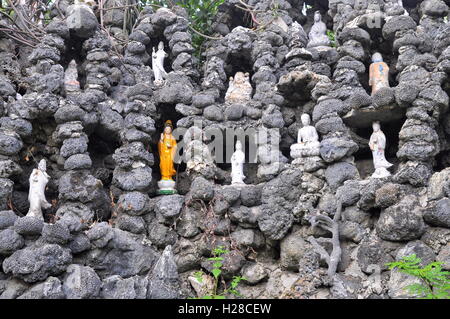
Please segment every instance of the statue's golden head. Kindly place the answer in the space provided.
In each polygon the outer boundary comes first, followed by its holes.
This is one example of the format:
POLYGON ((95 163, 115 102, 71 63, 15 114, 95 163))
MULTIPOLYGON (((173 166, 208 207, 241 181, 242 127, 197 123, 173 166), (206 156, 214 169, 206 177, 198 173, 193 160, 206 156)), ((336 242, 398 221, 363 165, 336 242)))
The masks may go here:
POLYGON ((171 120, 166 120, 164 126, 164 132, 169 134, 171 133, 173 129, 173 125, 171 120))

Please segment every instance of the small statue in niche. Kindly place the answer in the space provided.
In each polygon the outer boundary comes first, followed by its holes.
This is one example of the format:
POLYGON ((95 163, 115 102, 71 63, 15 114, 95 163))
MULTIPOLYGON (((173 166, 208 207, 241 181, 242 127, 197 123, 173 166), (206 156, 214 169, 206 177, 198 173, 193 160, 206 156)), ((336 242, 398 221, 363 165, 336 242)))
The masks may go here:
POLYGON ((314 23, 309 33, 309 41, 307 46, 308 48, 322 46, 330 46, 330 41, 326 33, 327 29, 325 24, 321 19, 321 15, 319 11, 316 11, 314 15, 314 23))
POLYGON ((160 139, 158 143, 158 148, 160 159, 160 165, 161 179, 158 183, 159 190, 159 194, 172 194, 176 193, 175 186, 175 182, 172 177, 177 174, 174 165, 174 161, 177 149, 177 143, 175 139, 172 134, 173 128, 172 122, 168 119, 165 123, 164 130, 161 134, 160 139))
POLYGON ((78 74, 77 65, 75 60, 72 60, 69 64, 65 72, 64 81, 64 85, 66 93, 70 93, 79 91, 80 89, 80 84, 78 80, 78 74))
POLYGON ((242 150, 242 145, 240 141, 238 140, 235 145, 236 149, 231 158, 232 168, 231 176, 232 178, 232 184, 244 184, 245 174, 244 176, 243 169, 243 165, 245 161, 245 155, 243 151, 242 150))
POLYGON ((380 127, 380 123, 376 121, 372 123, 373 131, 369 141, 369 146, 372 152, 373 156, 373 160, 375 171, 372 175, 373 178, 381 178, 386 177, 391 175, 387 169, 393 165, 387 161, 385 157, 386 139, 385 134, 381 131, 380 127))
POLYGON ((409 16, 409 15, 408 11, 404 8, 403 3, 403 1, 402 0, 398 0, 397 3, 398 6, 404 10, 404 11, 403 15, 408 16, 409 16))
POLYGON ((305 1, 303 4, 303 6, 301 11, 304 16, 307 16, 307 6, 305 1))
POLYGON ((296 158, 306 157, 313 156, 320 156, 320 146, 319 137, 317 132, 314 126, 310 125, 311 120, 309 115, 305 113, 301 117, 301 121, 303 126, 298 132, 297 143, 291 146, 291 157, 296 158))
POLYGON ((249 73, 237 72, 234 78, 230 76, 229 87, 225 96, 225 102, 230 103, 234 103, 245 102, 251 100, 252 92, 253 90, 249 78, 249 73))
POLYGON ((167 73, 164 68, 164 61, 167 56, 168 58, 168 54, 164 51, 164 44, 161 40, 158 45, 158 51, 155 51, 155 49, 153 46, 152 59, 152 67, 154 74, 155 82, 154 80, 155 85, 160 86, 164 84, 164 80, 167 76, 167 73))
POLYGON ((205 143, 206 135, 200 127, 196 126, 191 126, 183 136, 183 141, 185 144, 183 155, 186 165, 186 171, 188 175, 194 172, 199 173, 203 175, 208 175, 208 172, 214 171, 214 160, 211 154, 211 151, 205 143))
POLYGON ((46 172, 46 160, 42 159, 39 163, 37 168, 33 169, 29 179, 29 183, 30 185, 28 198, 30 205, 29 210, 26 216, 32 216, 43 220, 42 208, 47 209, 53 206, 49 203, 48 203, 45 197, 45 189, 50 177, 46 172))
POLYGON ((389 74, 389 68, 385 62, 383 62, 383 59, 380 53, 377 52, 372 55, 372 63, 369 69, 369 84, 372 88, 371 95, 374 95, 380 88, 389 87, 389 82, 388 78, 389 74))

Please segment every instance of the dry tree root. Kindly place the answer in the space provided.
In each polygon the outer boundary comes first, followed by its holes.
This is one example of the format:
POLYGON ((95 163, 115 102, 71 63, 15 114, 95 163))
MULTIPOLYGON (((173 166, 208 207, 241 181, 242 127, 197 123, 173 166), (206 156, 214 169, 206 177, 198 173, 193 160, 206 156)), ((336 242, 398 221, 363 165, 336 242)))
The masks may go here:
POLYGON ((336 272, 338 264, 341 258, 341 250, 339 238, 339 222, 342 210, 342 204, 339 199, 337 210, 333 218, 323 215, 317 215, 310 218, 311 225, 314 227, 319 227, 323 229, 331 232, 332 236, 331 238, 319 238, 317 239, 312 236, 308 236, 308 241, 314 246, 315 250, 319 253, 321 258, 324 259, 328 266, 328 270, 327 273, 330 280, 333 278, 336 272), (332 243, 332 250, 330 254, 319 243, 332 243))
MULTIPOLYGON (((31 0, 27 1, 21 0, 4 0, 4 5, 0 6, 0 13, 3 18, 0 22, 0 33, 9 38, 23 45, 29 46, 34 48, 41 42, 45 32, 43 28, 45 18, 45 14, 49 9, 51 5, 51 1, 39 0, 31 0)), ((56 5, 56 9, 60 10, 56 5)))

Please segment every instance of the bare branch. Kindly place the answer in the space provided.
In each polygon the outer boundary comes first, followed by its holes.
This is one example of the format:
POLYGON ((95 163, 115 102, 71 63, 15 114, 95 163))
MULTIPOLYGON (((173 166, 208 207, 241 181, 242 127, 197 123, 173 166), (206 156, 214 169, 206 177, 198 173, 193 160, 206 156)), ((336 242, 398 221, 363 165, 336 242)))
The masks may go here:
POLYGON ((327 273, 329 278, 332 279, 336 272, 338 264, 341 258, 342 251, 340 246, 339 235, 339 222, 342 210, 342 203, 339 199, 337 206, 337 210, 335 214, 333 219, 329 218, 328 216, 322 215, 315 216, 311 218, 311 223, 313 227, 318 226, 323 229, 327 230, 331 232, 332 236, 331 238, 321 238, 317 240, 312 236, 309 237, 308 240, 314 247, 316 250, 327 263, 328 265, 328 269, 327 273), (318 240, 323 243, 332 243, 332 249, 331 254, 328 254, 324 248, 318 244, 318 240))
POLYGON ((205 38, 213 40, 220 40, 224 37, 214 37, 206 35, 194 29, 193 27, 189 25, 188 27, 194 32, 205 38))
POLYGON ((321 259, 325 260, 328 265, 330 263, 330 259, 329 255, 325 249, 321 246, 313 236, 309 236, 308 239, 309 242, 313 245, 316 250, 320 255, 321 259))

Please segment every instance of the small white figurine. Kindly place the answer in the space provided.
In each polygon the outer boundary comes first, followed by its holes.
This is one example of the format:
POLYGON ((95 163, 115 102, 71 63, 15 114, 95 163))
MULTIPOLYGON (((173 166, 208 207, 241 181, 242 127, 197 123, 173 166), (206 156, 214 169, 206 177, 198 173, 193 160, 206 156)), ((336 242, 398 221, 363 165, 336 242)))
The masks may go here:
POLYGON ((309 35, 309 41, 307 46, 308 48, 312 47, 325 46, 330 46, 330 41, 327 35, 326 34, 327 29, 325 24, 321 19, 321 15, 319 11, 316 11, 314 15, 314 23, 310 30, 309 35))
POLYGON ((244 184, 245 174, 244 176, 243 169, 243 165, 245 161, 245 155, 243 151, 242 150, 242 145, 240 141, 237 141, 235 145, 236 149, 231 158, 232 168, 231 176, 232 178, 232 184, 244 184))
POLYGON ((403 15, 408 16, 409 16, 409 15, 408 11, 404 8, 403 3, 403 1, 402 0, 398 0, 398 1, 397 3, 400 8, 403 8, 404 12, 403 15))
POLYGON ((49 176, 46 172, 46 162, 44 158, 38 163, 38 168, 33 169, 31 176, 30 174, 29 182, 30 186, 28 199, 30 204, 30 207, 27 216, 32 216, 43 220, 42 208, 47 209, 53 206, 49 203, 48 203, 45 197, 45 189, 47 184, 49 180, 49 176))
POLYGON ((386 177, 391 175, 387 169, 393 165, 386 160, 385 155, 386 142, 386 138, 383 132, 381 131, 379 122, 373 122, 373 132, 371 136, 369 141, 369 145, 373 155, 373 160, 375 171, 372 175, 373 178, 381 178, 386 177))
POLYGON ((320 156, 320 146, 319 137, 317 132, 314 126, 310 125, 311 120, 309 115, 305 113, 301 117, 301 121, 303 126, 298 132, 297 143, 292 145, 291 146, 291 157, 296 158, 314 156, 320 156))
POLYGON ((305 1, 303 4, 302 11, 301 11, 304 16, 307 16, 307 6, 305 1))
POLYGON ((77 65, 75 60, 72 60, 69 64, 65 72, 64 78, 64 82, 65 90, 67 93, 79 91, 80 89, 80 84, 78 80, 78 76, 77 65))
POLYGON ((158 86, 160 86, 164 84, 164 80, 167 76, 167 73, 164 68, 164 61, 167 56, 168 58, 168 54, 164 51, 164 44, 161 40, 158 45, 158 51, 155 51, 155 49, 153 46, 152 61, 152 67, 154 74, 155 79, 154 83, 158 86))
POLYGON ((252 92, 253 90, 249 78, 249 73, 237 72, 234 78, 230 76, 229 87, 225 96, 225 102, 231 103, 235 103, 244 102, 251 100, 252 92))

